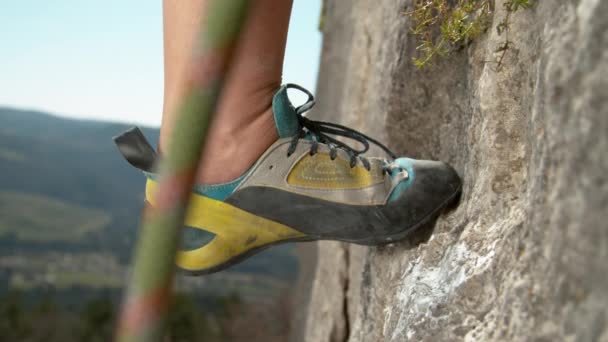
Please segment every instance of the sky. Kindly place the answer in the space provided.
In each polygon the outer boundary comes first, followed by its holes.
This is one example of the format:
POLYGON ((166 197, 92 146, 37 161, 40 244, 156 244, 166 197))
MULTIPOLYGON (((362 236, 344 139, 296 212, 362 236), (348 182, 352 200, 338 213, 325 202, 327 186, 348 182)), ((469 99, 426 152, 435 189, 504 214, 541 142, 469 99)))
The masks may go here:
MULTIPOLYGON (((163 86, 162 25, 162 1, 138 0, 56 0, 50 1, 20 0, 3 2, 0 7, 0 106, 47 111, 58 115, 86 119, 118 121, 156 126, 160 125, 163 86)), ((294 0, 284 68, 284 81, 299 84, 311 90, 315 90, 321 43, 321 35, 318 29, 321 0, 294 0)))

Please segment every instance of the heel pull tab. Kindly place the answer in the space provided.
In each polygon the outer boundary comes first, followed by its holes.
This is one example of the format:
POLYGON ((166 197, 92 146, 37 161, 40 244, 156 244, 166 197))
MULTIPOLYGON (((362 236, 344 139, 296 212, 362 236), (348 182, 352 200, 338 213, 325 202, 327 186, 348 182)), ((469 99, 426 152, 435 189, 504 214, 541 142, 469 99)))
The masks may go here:
POLYGON ((119 151, 129 164, 143 171, 153 173, 155 169, 158 157, 154 149, 147 140, 141 130, 137 127, 133 127, 117 136, 113 137, 113 139, 119 151))

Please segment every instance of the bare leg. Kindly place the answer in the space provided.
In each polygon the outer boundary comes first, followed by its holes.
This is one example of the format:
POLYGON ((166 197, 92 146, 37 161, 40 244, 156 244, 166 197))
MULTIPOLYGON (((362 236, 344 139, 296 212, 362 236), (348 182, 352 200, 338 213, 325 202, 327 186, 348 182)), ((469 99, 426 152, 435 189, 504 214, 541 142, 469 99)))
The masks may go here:
MULTIPOLYGON (((208 184, 228 181, 236 178, 246 171, 258 158, 278 137, 275 127, 271 105, 273 93, 280 87, 287 32, 292 4, 292 0, 256 0, 251 2, 248 19, 243 28, 242 37, 237 46, 231 71, 226 80, 224 91, 207 138, 207 143, 202 160, 203 166, 198 175, 198 182, 208 184)), ((194 39, 200 27, 206 8, 207 0, 164 0, 164 34, 165 76, 164 104, 160 140, 160 150, 165 149, 172 129, 176 111, 185 90, 185 73, 191 58, 194 39)))

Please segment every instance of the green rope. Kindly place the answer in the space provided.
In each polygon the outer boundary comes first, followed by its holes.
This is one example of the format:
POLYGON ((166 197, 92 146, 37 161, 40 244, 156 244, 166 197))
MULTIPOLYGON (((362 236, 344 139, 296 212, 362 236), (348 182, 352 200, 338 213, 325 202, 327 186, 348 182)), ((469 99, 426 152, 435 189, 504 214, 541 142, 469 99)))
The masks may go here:
POLYGON ((117 341, 163 341, 173 281, 175 257, 184 217, 212 114, 215 110, 224 78, 229 67, 233 48, 236 44, 247 10, 248 0, 212 0, 202 27, 202 33, 195 45, 194 57, 189 74, 188 89, 178 113, 168 149, 164 153, 160 168, 160 188, 155 209, 147 208, 144 212, 139 238, 136 249, 132 273, 124 301, 117 331, 117 341))

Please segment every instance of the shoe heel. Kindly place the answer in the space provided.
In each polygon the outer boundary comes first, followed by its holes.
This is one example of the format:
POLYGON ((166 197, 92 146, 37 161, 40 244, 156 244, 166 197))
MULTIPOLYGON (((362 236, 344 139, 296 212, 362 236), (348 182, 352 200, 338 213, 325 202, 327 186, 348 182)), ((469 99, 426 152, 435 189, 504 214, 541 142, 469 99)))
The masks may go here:
MULTIPOLYGON (((216 272, 232 265, 257 251, 274 244, 287 240, 294 240, 305 238, 305 234, 284 225, 250 213, 226 203, 193 193, 189 205, 184 224, 189 227, 202 229, 214 233, 215 237, 207 244, 199 248, 186 251, 179 251, 176 257, 176 263, 179 268, 189 273, 198 274, 204 274, 216 272)), ((149 178, 146 185, 146 199, 154 206, 158 184, 149 178)))

